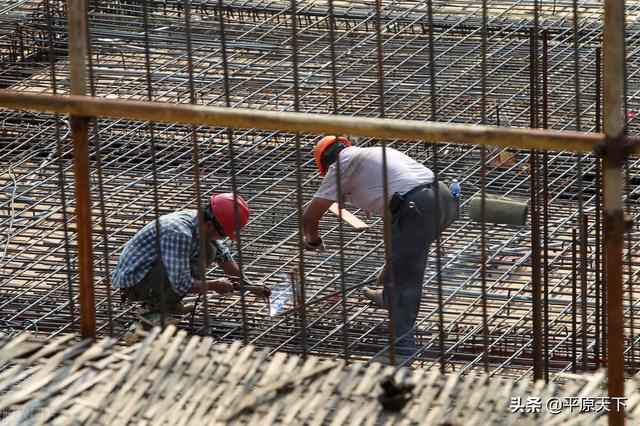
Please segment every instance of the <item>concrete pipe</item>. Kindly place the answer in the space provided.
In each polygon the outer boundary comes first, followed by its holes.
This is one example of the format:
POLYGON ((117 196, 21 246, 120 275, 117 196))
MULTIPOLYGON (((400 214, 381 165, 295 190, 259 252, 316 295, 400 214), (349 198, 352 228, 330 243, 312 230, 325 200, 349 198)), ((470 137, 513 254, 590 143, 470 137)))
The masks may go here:
MULTIPOLYGON (((528 206, 526 202, 504 198, 498 198, 487 195, 485 199, 485 212, 484 219, 485 223, 507 224, 508 225, 522 226, 526 224, 528 211, 528 206)), ((474 221, 481 222, 481 196, 475 196, 471 199, 470 206, 470 218, 474 221)))

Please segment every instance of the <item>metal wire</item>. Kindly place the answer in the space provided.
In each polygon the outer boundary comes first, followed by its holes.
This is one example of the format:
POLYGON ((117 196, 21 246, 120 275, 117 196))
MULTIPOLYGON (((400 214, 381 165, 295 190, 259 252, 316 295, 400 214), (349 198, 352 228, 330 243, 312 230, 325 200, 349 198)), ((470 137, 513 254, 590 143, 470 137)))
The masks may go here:
MULTIPOLYGON (((156 235, 155 244, 156 258, 156 262, 164 262, 162 251, 162 240, 160 218, 159 199, 157 165, 157 155, 155 131, 155 123, 148 121, 149 143, 151 158, 152 186, 154 214, 154 223, 156 235)), ((154 97, 152 77, 152 72, 150 38, 149 15, 148 0, 143 0, 143 8, 142 13, 143 21, 144 41, 145 73, 146 81, 147 99, 151 101, 154 97)), ((167 309, 165 289, 163 285, 160 289, 160 326, 164 329, 167 319, 167 309)), ((205 318, 205 331, 207 327, 207 323, 205 318)))
MULTIPOLYGON (((100 135, 98 125, 98 121, 95 117, 91 119, 92 133, 92 138, 95 145, 96 169, 98 184, 98 190, 100 213, 101 234, 103 246, 102 252, 104 259, 104 286, 106 294, 106 305, 109 334, 112 338, 114 335, 113 323, 112 292, 110 282, 109 253, 109 249, 105 216, 105 210, 104 191, 102 167, 100 135)), ((88 61, 87 66, 89 81, 89 87, 91 96, 96 96, 93 71, 93 58, 91 47, 90 25, 88 24, 87 33, 87 47, 88 61)), ((89 24, 89 14, 85 9, 86 15, 86 20, 89 24)))
MULTIPOLYGON (((231 185, 234 196, 234 218, 236 229, 236 247, 238 255, 238 265, 240 273, 240 277, 244 277, 244 267, 242 251, 242 242, 238 206, 237 202, 238 190, 234 143, 233 129, 227 128, 227 135, 231 169, 231 185)), ((220 32, 220 37, 222 65, 224 77, 224 90, 225 106, 231 106, 231 101, 229 75, 229 68, 227 58, 227 47, 225 29, 225 21, 223 11, 223 1, 219 0, 218 5, 220 32)), ((248 332, 247 313, 245 296, 244 279, 240 279, 240 297, 242 317, 243 333, 243 338, 246 343, 248 340, 248 332)), ((198 146, 194 141, 194 147, 198 146)))

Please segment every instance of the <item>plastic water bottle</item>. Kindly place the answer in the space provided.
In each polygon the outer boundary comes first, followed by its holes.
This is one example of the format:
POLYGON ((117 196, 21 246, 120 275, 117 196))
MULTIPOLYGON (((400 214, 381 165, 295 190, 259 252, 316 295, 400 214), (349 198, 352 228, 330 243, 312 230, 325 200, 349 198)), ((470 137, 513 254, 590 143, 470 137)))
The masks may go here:
POLYGON ((450 191, 451 195, 455 198, 459 198, 460 197, 461 189, 460 185, 457 179, 455 178, 451 180, 450 191))

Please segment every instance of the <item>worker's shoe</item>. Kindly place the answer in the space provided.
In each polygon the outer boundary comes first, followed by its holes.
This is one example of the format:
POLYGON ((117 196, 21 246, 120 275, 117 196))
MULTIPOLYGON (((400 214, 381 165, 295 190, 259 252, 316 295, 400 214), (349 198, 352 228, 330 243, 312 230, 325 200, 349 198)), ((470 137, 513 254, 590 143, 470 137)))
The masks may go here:
MULTIPOLYGON (((139 319, 131 324, 126 333, 123 335, 123 339, 126 344, 131 345, 137 343, 145 338, 153 327, 160 327, 162 323, 160 314, 147 311, 149 312, 144 312, 138 315, 139 319)), ((175 325, 180 321, 176 317, 167 315, 165 318, 165 325, 175 325)))
MULTIPOLYGON (((178 303, 168 306, 166 313, 167 315, 180 316, 186 315, 192 312, 194 308, 194 304, 190 303, 186 304, 182 302, 178 302, 178 303)), ((143 305, 137 309, 136 313, 139 318, 142 318, 149 314, 157 312, 146 304, 141 304, 143 305)))
POLYGON ((146 303, 143 303, 138 306, 134 312, 137 317, 140 318, 149 313, 153 311, 150 308, 146 303))
POLYGON ((193 311, 195 305, 192 303, 185 304, 185 303, 180 302, 178 303, 170 306, 168 310, 167 309, 167 314, 170 315, 181 316, 189 314, 193 311))
POLYGON ((123 341, 128 345, 132 345, 140 341, 147 336, 148 332, 145 327, 141 322, 137 321, 131 324, 131 325, 123 337, 123 341))
POLYGON ((388 308, 384 301, 383 290, 373 289, 368 287, 363 287, 362 291, 365 297, 376 304, 381 307, 388 308))
MULTIPOLYGON (((149 312, 141 316, 139 322, 143 324, 146 328, 159 327, 162 325, 161 314, 153 312, 149 312)), ((174 316, 166 315, 164 319, 164 325, 176 325, 180 320, 174 316)))

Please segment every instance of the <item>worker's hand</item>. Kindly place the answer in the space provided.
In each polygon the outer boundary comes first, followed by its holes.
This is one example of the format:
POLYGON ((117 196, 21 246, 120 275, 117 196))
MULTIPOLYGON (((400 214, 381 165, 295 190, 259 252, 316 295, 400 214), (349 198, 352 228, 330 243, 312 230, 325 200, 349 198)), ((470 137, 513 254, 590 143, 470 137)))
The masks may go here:
POLYGON ((322 240, 319 236, 316 240, 309 240, 305 235, 304 240, 304 246, 305 250, 321 252, 325 252, 325 248, 322 240))
POLYGON ((234 283, 230 279, 226 278, 219 278, 209 282, 209 290, 213 290, 220 294, 231 293, 234 291, 234 283))
MULTIPOLYGON (((225 278, 230 280, 233 285, 235 291, 240 289, 240 277, 236 276, 229 275, 225 277, 225 278)), ((246 285, 246 280, 245 283, 246 285)))
POLYGON ((253 287, 250 291, 251 293, 257 297, 262 298, 268 298, 271 294, 271 289, 267 286, 263 284, 262 285, 253 287))

